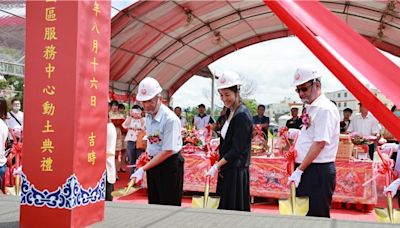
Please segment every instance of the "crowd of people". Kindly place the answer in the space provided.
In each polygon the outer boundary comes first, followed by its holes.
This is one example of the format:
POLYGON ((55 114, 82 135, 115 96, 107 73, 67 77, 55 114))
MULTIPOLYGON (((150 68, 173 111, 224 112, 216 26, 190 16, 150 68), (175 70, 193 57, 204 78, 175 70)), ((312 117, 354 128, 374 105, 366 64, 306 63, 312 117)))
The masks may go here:
MULTIPOLYGON (((376 142, 382 134, 389 142, 399 143, 388 131, 380 129, 376 120, 360 102, 360 112, 352 117, 353 110, 347 108, 343 112, 343 119, 341 120, 337 106, 322 93, 321 84, 321 75, 315 70, 311 68, 300 68, 295 72, 294 85, 298 94, 304 105, 301 116, 297 107, 292 107, 290 111, 292 116, 286 123, 287 128, 299 129, 298 139, 295 147, 297 154, 295 161, 296 168, 289 178, 289 183, 295 183, 297 196, 308 196, 310 206, 307 216, 330 217, 330 208, 336 183, 336 172, 335 163, 340 134, 356 132, 364 136, 374 136, 376 142)), ((143 107, 137 105, 133 106, 127 118, 118 113, 122 110, 117 103, 111 103, 109 118, 111 122, 115 119, 124 119, 116 131, 116 166, 115 171, 123 172, 124 162, 130 167, 131 179, 138 181, 142 179, 145 171, 147 175, 148 193, 149 204, 181 205, 181 200, 183 184, 183 166, 184 160, 180 153, 182 146, 181 128, 187 126, 188 120, 183 116, 181 107, 176 107, 172 110, 161 102, 161 86, 154 78, 146 77, 139 85, 137 99, 143 107), (139 154, 143 152, 135 147, 138 132, 143 130, 147 131, 147 146, 145 150, 149 153, 151 160, 143 167, 136 169, 135 162, 139 154), (124 159, 124 151, 126 147, 128 159, 124 159), (127 142, 125 148, 123 140, 127 142)), ((261 127, 267 141, 270 120, 265 114, 265 106, 260 104, 257 108, 257 115, 252 116, 247 108, 242 102, 240 96, 240 89, 242 85, 240 78, 235 72, 225 71, 218 79, 217 88, 224 105, 219 118, 215 121, 210 115, 206 114, 206 108, 204 104, 198 105, 198 112, 191 121, 191 125, 196 129, 203 129, 211 123, 220 138, 219 160, 205 173, 212 178, 218 177, 216 194, 220 197, 219 209, 250 211, 249 169, 251 153, 251 144, 255 126, 261 127)), ((390 186, 385 188, 386 192, 391 191, 400 185, 398 179, 390 186)), ((376 143, 372 143, 369 147, 371 152, 370 156, 372 159, 376 143)), ((399 114, 399 110, 395 106, 392 111, 399 114)))
POLYGON ((8 108, 7 102, 4 98, 0 98, 0 160, 0 191, 2 190, 4 192, 5 185, 4 184, 4 175, 7 170, 7 155, 9 154, 12 144, 14 143, 14 139, 22 143, 23 131, 23 112, 19 110, 21 110, 21 104, 20 100, 16 99, 12 99, 10 103, 11 103, 11 109, 8 108))
MULTIPOLYGON (((188 120, 183 116, 181 107, 171 108, 163 104, 161 95, 162 89, 158 81, 151 77, 147 77, 139 83, 137 97, 138 104, 133 105, 126 114, 125 105, 112 100, 109 104, 107 131, 106 165, 107 173, 106 200, 112 200, 111 192, 120 172, 130 172, 130 178, 137 182, 142 180, 145 172, 147 177, 148 199, 149 204, 181 205, 183 185, 184 160, 180 152, 182 148, 181 128, 187 126, 188 120), (142 167, 136 167, 136 160, 145 150, 148 154, 151 160, 142 167), (147 146, 142 148, 142 141, 147 141, 147 146)), ((369 155, 372 160, 378 140, 383 136, 389 143, 400 144, 387 129, 380 129, 378 122, 363 104, 359 102, 359 112, 352 117, 354 111, 348 108, 343 110, 343 119, 341 120, 337 107, 321 91, 321 76, 315 69, 303 67, 298 69, 294 75, 294 86, 304 106, 300 117, 298 107, 292 107, 290 111, 292 116, 286 123, 286 127, 299 130, 296 146, 297 155, 295 161, 295 169, 288 179, 288 184, 295 183, 297 196, 307 196, 309 200, 308 216, 330 217, 330 208, 336 183, 335 159, 339 144, 339 134, 356 133, 373 141, 369 146, 369 155)), ((195 129, 204 129, 211 124, 220 138, 219 160, 205 173, 212 178, 218 178, 216 194, 220 197, 219 209, 250 211, 250 179, 249 170, 251 154, 251 145, 255 127, 260 127, 264 133, 264 138, 268 140, 270 120, 265 114, 265 106, 261 104, 257 108, 257 115, 252 116, 249 110, 242 102, 240 95, 242 83, 238 74, 231 71, 226 71, 218 77, 217 88, 224 106, 219 117, 216 121, 206 113, 205 104, 198 105, 198 112, 190 122, 195 129)), ((2 177, 6 170, 6 141, 11 138, 9 128, 14 133, 15 139, 21 141, 23 136, 23 114, 20 101, 15 99, 11 101, 11 110, 8 111, 6 100, 0 98, 0 186, 2 186, 2 177)), ((400 184, 400 178, 385 188, 385 193, 390 192, 394 197, 400 184)), ((395 105, 391 110, 400 118, 400 111, 395 105)), ((392 158, 396 158, 395 152, 392 158)))

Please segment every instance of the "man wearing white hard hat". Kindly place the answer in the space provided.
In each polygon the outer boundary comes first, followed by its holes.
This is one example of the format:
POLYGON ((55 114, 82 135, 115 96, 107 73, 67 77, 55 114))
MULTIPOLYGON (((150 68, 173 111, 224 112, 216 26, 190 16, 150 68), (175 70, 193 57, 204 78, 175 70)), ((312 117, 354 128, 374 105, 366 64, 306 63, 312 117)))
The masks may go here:
POLYGON ((335 163, 336 155, 339 143, 340 125, 340 118, 338 109, 321 91, 321 85, 320 76, 316 70, 306 67, 298 68, 294 76, 294 83, 296 90, 305 106, 306 110, 303 117, 303 126, 301 130, 295 147, 297 151, 296 164, 297 169, 292 174, 289 178, 288 184, 293 181, 297 188, 297 196, 309 196, 309 210, 307 216, 330 217, 330 209, 332 198, 336 183, 336 172, 335 163))
POLYGON ((149 204, 173 205, 180 206, 181 202, 183 183, 183 168, 184 160, 180 153, 182 147, 181 126, 179 118, 166 106, 161 101, 161 95, 162 89, 157 80, 151 77, 147 77, 140 82, 136 99, 142 103, 146 116, 147 149, 145 150, 149 153, 151 160, 147 164, 137 170, 131 175, 131 179, 138 181, 142 179, 145 171, 147 175, 148 198, 149 204))
POLYGON ((218 77, 217 88, 223 102, 228 109, 226 114, 228 117, 221 130, 220 147, 219 154, 220 160, 212 166, 206 175, 213 177, 219 171, 217 186, 217 193, 220 197, 219 209, 250 211, 249 167, 250 163, 252 131, 253 130, 252 117, 248 109, 241 103, 239 91, 242 84, 238 75, 235 72, 227 71, 218 77))

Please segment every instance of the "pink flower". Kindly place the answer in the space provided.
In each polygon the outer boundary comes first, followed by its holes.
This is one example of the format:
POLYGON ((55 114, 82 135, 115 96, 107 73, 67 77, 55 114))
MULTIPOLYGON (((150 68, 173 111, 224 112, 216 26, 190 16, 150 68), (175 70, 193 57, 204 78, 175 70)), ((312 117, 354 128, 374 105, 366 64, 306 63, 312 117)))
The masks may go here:
POLYGON ((310 127, 311 123, 311 118, 309 114, 307 113, 303 113, 301 116, 302 122, 303 124, 306 128, 307 129, 310 127))

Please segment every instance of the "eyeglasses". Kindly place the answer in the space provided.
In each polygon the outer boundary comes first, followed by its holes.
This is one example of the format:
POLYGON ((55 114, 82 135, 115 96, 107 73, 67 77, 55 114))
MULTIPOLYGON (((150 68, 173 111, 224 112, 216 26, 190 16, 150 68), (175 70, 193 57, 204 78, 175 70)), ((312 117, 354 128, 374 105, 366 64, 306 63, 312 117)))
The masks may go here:
POLYGON ((298 93, 300 93, 300 91, 304 93, 308 91, 308 87, 309 88, 313 86, 313 84, 312 82, 309 86, 299 87, 301 88, 297 88, 294 90, 298 93))

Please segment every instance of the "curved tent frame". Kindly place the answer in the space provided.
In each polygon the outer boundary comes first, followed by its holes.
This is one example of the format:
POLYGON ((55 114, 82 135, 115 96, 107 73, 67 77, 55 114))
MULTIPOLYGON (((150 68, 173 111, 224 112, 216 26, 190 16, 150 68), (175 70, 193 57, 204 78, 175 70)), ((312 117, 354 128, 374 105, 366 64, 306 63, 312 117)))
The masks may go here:
MULTIPOLYGON (((273 39, 291 36, 294 35, 281 20, 261 1, 140 1, 119 12, 112 20, 111 51, 111 66, 110 79, 114 89, 129 92, 134 92, 139 82, 146 76, 150 75, 159 80, 167 95, 172 96, 185 82, 200 71, 204 71, 209 64, 224 56, 241 48, 260 42, 273 39)), ((363 1, 359 2, 337 1, 321 1, 323 5, 378 48, 400 57, 400 38, 400 25, 399 4, 391 5, 392 1, 363 1)))

